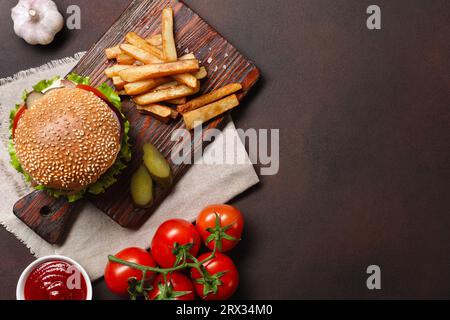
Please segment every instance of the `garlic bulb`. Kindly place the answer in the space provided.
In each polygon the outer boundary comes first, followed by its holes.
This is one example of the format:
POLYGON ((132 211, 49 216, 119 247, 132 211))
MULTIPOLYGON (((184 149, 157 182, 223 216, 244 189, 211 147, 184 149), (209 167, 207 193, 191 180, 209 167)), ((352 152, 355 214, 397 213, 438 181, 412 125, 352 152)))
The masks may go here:
POLYGON ((38 44, 45 45, 51 43, 58 32, 63 28, 64 20, 55 3, 50 0, 19 0, 18 4, 12 9, 11 16, 14 22, 14 30, 17 35, 22 38, 28 43, 34 45, 38 44))

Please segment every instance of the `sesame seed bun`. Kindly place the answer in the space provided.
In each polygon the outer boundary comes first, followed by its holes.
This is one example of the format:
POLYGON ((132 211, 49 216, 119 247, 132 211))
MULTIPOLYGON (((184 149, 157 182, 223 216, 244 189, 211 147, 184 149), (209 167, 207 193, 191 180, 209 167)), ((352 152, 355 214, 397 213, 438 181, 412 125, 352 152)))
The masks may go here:
POLYGON ((35 183, 53 189, 64 191, 68 193, 80 191, 96 181, 114 164, 121 147, 121 125, 116 115, 105 102, 91 92, 76 88, 63 88, 50 91, 28 109, 20 119, 16 128, 14 138, 14 143, 16 154, 22 167, 33 179, 35 183))

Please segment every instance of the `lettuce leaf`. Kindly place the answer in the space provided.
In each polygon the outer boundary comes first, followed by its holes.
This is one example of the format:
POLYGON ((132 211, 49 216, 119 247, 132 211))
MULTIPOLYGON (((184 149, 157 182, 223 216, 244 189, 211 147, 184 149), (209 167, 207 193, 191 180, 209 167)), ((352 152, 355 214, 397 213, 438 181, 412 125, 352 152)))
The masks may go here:
POLYGON ((90 85, 90 77, 87 77, 81 76, 75 73, 71 73, 65 78, 70 81, 76 84, 90 85))
POLYGON ((113 105, 121 111, 121 101, 120 97, 113 88, 108 85, 107 83, 104 83, 98 87, 97 88, 100 92, 104 94, 113 105))
MULTIPOLYGON (((77 193, 69 195, 64 191, 52 189, 41 185, 33 187, 37 190, 44 190, 50 195, 57 198, 63 196, 67 197, 69 202, 74 202, 82 198, 86 192, 97 195, 103 193, 112 185, 117 181, 117 177, 122 170, 126 168, 127 164, 125 164, 131 160, 131 146, 129 142, 129 136, 130 124, 126 117, 121 113, 124 125, 124 133, 122 137, 121 149, 113 166, 102 175, 96 182, 85 189, 77 193)), ((22 104, 18 104, 10 111, 10 136, 8 145, 8 149, 11 160, 10 163, 18 172, 23 174, 26 181, 31 183, 32 179, 22 168, 16 154, 12 137, 12 129, 15 116, 21 105, 22 104)), ((120 112, 121 110, 121 102, 120 98, 114 90, 105 83, 98 88, 111 102, 120 112)), ((72 73, 66 78, 75 83, 89 85, 89 77, 82 77, 72 73)), ((25 92, 23 97, 24 101, 29 93, 25 92)))
MULTIPOLYGON (((60 78, 61 77, 57 76, 53 78, 48 80, 42 80, 32 87, 34 91, 38 92, 42 92, 49 87, 53 85, 54 82, 60 79, 60 78)), ((25 92, 22 98, 26 97, 28 94, 26 91, 25 92)))
POLYGON ((22 95, 22 100, 25 102, 28 97, 28 95, 31 93, 26 90, 25 89, 22 95))

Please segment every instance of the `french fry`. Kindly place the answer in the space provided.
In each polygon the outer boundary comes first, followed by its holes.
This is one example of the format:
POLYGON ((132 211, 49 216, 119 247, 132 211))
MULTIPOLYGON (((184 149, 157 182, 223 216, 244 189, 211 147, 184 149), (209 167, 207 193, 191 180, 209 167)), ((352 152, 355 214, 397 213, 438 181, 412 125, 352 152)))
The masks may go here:
MULTIPOLYGON (((138 60, 146 64, 164 63, 164 61, 154 55, 150 52, 132 45, 124 44, 119 47, 123 50, 122 51, 138 60)), ((197 80, 195 76, 194 76, 189 73, 185 73, 183 74, 174 75, 173 78, 179 82, 188 86, 192 88, 196 87, 197 80)), ((126 40, 133 39, 135 43, 139 43, 142 40, 144 42, 146 41, 133 33, 128 33, 126 40), (140 40, 136 40, 140 38, 140 40)), ((187 54, 180 58, 180 60, 186 60, 195 59, 195 56, 192 54, 187 54)))
POLYGON ((184 60, 186 61, 181 61, 158 64, 153 64, 135 67, 123 70, 119 72, 119 76, 124 80, 128 82, 134 82, 147 79, 156 78, 175 75, 185 73, 195 72, 199 70, 199 64, 198 60, 184 60))
POLYGON ((132 65, 134 64, 136 60, 132 57, 124 53, 122 53, 118 55, 116 59, 119 64, 128 65, 132 65))
POLYGON ((185 113, 202 107, 208 104, 212 103, 232 94, 242 89, 242 85, 238 83, 232 83, 221 88, 204 95, 192 100, 185 104, 177 107, 177 111, 181 113, 185 113))
POLYGON ((161 34, 156 34, 146 39, 147 42, 152 45, 156 47, 162 46, 162 38, 161 34))
POLYGON ((126 54, 139 61, 145 64, 148 64, 161 63, 161 60, 156 57, 147 51, 139 47, 129 44, 122 44, 121 46, 120 44, 120 49, 126 54))
POLYGON ((126 84, 126 82, 122 80, 119 76, 116 76, 112 78, 113 83, 116 88, 116 89, 121 90, 123 89, 125 84, 126 84))
POLYGON ((179 114, 177 111, 171 108, 170 107, 171 113, 171 118, 175 120, 176 119, 178 118, 179 114))
POLYGON ((175 105, 181 105, 186 103, 187 99, 188 98, 185 97, 181 98, 169 100, 168 100, 165 102, 175 105))
POLYGON ((180 57, 179 60, 189 60, 196 59, 195 55, 193 53, 190 53, 186 54, 180 57))
POLYGON ((122 53, 122 52, 119 46, 114 46, 116 47, 113 47, 105 49, 105 53, 107 57, 107 59, 116 59, 118 55, 122 53))
POLYGON ((120 90, 116 92, 118 93, 117 94, 120 96, 125 96, 128 94, 124 91, 126 90, 120 90))
MULTIPOLYGON (((186 74, 181 74, 172 76, 175 80, 192 88, 195 88, 197 83, 197 78, 193 75, 189 73, 184 73, 186 74)), ((179 58, 179 61, 183 61, 188 60, 195 59, 195 57, 192 53, 183 56, 179 58)))
POLYGON ((134 97, 135 104, 146 105, 161 102, 174 99, 185 97, 194 94, 198 92, 200 88, 199 82, 197 88, 191 88, 185 85, 178 85, 174 87, 171 87, 164 89, 149 92, 145 94, 134 97))
MULTIPOLYGON (((140 49, 135 46, 129 45, 121 45, 120 48, 129 55, 146 64, 160 63, 164 63, 164 61, 153 55, 140 49)), ((197 84, 197 78, 189 73, 182 73, 184 74, 179 74, 172 76, 175 80, 192 88, 195 88, 197 84)), ((195 57, 192 53, 184 55, 179 60, 188 60, 195 59, 195 57)))
POLYGON ((169 81, 171 82, 167 82, 162 84, 155 88, 154 89, 153 91, 155 91, 171 88, 179 85, 181 84, 176 81, 169 81))
POLYGON ((195 76, 197 80, 201 80, 207 77, 208 75, 206 68, 204 66, 200 67, 199 71, 193 75, 195 76))
POLYGON ((129 32, 126 36, 126 41, 130 44, 135 46, 151 54, 161 60, 165 59, 164 58, 163 52, 159 49, 149 43, 144 39, 138 35, 134 32, 129 32))
POLYGON ((118 65, 113 65, 113 66, 108 68, 104 70, 105 75, 109 78, 113 78, 114 76, 118 76, 118 74, 119 72, 128 68, 133 67, 130 65, 122 65, 116 64, 118 65))
POLYGON ((223 99, 207 105, 199 109, 192 111, 183 114, 183 118, 185 125, 188 130, 192 130, 196 126, 206 122, 238 106, 239 105, 239 101, 236 95, 234 94, 223 99))
POLYGON ((150 105, 146 105, 144 106, 140 105, 136 105, 137 110, 142 113, 147 114, 149 114, 153 116, 159 120, 165 123, 169 122, 172 118, 172 109, 166 106, 159 104, 152 104, 150 105))
POLYGON ((127 94, 130 95, 138 95, 143 94, 150 91, 163 84, 171 81, 172 79, 168 77, 164 77, 166 78, 158 78, 129 83, 125 84, 124 88, 127 94))
POLYGON ((163 52, 163 56, 165 61, 170 62, 176 61, 178 60, 174 37, 173 24, 173 8, 165 8, 162 12, 162 24, 161 29, 163 52))
POLYGON ((193 75, 189 73, 183 73, 185 74, 172 75, 173 79, 174 79, 180 83, 184 84, 192 88, 195 88, 197 83, 197 78, 193 75))

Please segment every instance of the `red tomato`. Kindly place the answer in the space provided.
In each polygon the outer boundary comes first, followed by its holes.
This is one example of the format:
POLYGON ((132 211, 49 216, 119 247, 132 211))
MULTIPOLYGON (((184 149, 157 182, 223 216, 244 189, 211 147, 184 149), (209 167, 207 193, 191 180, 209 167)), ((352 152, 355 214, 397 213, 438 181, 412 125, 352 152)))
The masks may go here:
POLYGON ((229 205, 211 205, 202 210, 196 220, 196 227, 203 241, 210 250, 213 250, 215 245, 215 239, 220 240, 217 249, 221 252, 227 252, 236 246, 241 237, 244 225, 244 220, 240 211, 234 207, 229 205))
POLYGON ((200 237, 195 227, 188 221, 180 219, 173 219, 165 222, 158 228, 152 240, 151 249, 154 258, 158 265, 164 268, 168 268, 173 267, 176 261, 176 251, 181 252, 183 249, 178 247, 181 246, 192 245, 188 252, 193 256, 197 256, 201 243, 200 237), (175 244, 177 244, 178 250, 175 245, 175 244))
POLYGON ((14 138, 16 128, 21 117, 27 109, 28 108, 24 105, 22 105, 17 112, 14 118, 12 130, 12 137, 14 138))
POLYGON ((166 279, 167 287, 164 288, 164 281, 162 273, 158 275, 153 282, 153 288, 148 294, 148 300, 194 300, 195 298, 194 288, 192 282, 188 277, 183 274, 179 272, 174 272, 169 274, 168 274, 166 279))
POLYGON ((75 87, 77 88, 92 92, 93 93, 98 97, 105 101, 106 103, 110 104, 110 102, 108 98, 102 93, 97 89, 91 86, 82 84, 79 84, 75 87))
MULTIPOLYGON (((203 266, 209 274, 205 282, 199 271, 195 268, 191 268, 191 277, 193 280, 195 290, 198 296, 205 300, 225 300, 230 298, 235 292, 239 283, 239 274, 232 260, 227 256, 220 253, 216 253, 213 259, 203 263, 203 266)), ((206 253, 198 257, 199 261, 204 261, 209 257, 211 253, 206 253)))
MULTIPOLYGON (((134 269, 130 267, 122 265, 118 263, 108 262, 106 266, 104 275, 107 286, 114 293, 120 295, 127 295, 129 284, 128 280, 131 278, 136 278, 139 282, 142 278, 142 271, 134 269)), ((133 247, 122 250, 114 257, 127 261, 150 267, 156 267, 156 264, 150 253, 143 249, 133 247)), ((146 274, 146 278, 149 278, 154 274, 150 272, 146 274)))

